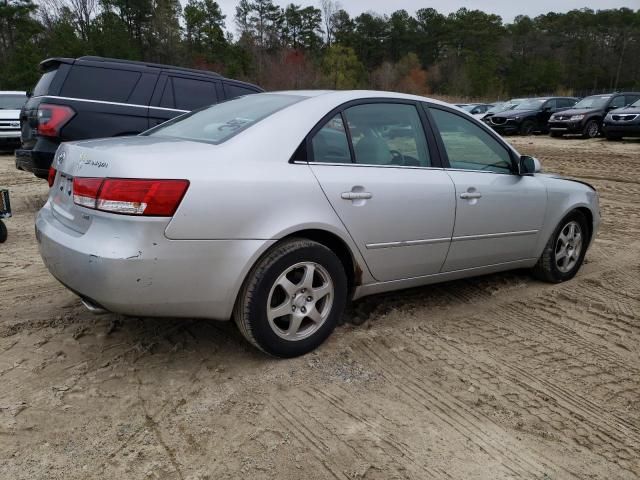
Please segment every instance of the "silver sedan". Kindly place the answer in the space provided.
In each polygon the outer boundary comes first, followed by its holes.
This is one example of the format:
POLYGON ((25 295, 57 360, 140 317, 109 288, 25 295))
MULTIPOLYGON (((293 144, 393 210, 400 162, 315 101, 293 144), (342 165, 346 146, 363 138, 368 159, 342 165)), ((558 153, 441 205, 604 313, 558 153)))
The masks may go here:
POLYGON ((141 316, 195 317, 222 320, 233 318, 248 341, 269 354, 290 358, 313 350, 331 334, 349 300, 377 293, 518 268, 531 268, 536 277, 553 283, 569 280, 577 273, 600 222, 597 191, 587 184, 541 173, 537 159, 520 155, 489 128, 452 106, 422 97, 382 92, 296 91, 250 95, 190 113, 134 137, 83 141, 61 145, 53 163, 51 192, 35 223, 42 258, 52 274, 94 310, 141 316))

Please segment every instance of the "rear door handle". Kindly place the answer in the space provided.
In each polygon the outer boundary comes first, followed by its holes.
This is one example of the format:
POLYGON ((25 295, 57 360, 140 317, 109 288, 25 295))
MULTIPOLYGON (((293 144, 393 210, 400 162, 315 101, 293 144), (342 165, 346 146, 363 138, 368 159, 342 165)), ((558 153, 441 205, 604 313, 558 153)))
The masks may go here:
POLYGON ((351 191, 349 192, 344 192, 341 194, 341 198, 345 200, 364 200, 371 199, 373 195, 369 192, 355 192, 351 191))
POLYGON ((465 192, 461 194, 460 193, 460 198, 463 199, 478 199, 482 197, 482 194, 478 192, 465 192))

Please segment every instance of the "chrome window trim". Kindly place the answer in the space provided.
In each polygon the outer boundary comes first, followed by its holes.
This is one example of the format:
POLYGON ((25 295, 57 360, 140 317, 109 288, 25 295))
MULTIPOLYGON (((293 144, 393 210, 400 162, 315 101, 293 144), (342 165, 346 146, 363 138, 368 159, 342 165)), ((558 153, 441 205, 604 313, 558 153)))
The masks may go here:
POLYGON ((447 169, 440 167, 428 167, 414 166, 392 165, 361 164, 351 163, 340 163, 318 162, 309 162, 296 160, 291 163, 298 164, 314 165, 323 166, 330 166, 353 167, 376 168, 392 168, 399 169, 422 170, 433 170, 442 171, 447 169))
POLYGON ((127 103, 115 102, 100 100, 84 99, 72 97, 55 96, 49 95, 45 95, 38 98, 45 98, 61 100, 68 100, 82 102, 102 104, 108 105, 121 106, 140 108, 151 108, 159 110, 170 111, 185 113, 189 112, 189 110, 185 110, 163 107, 127 103))

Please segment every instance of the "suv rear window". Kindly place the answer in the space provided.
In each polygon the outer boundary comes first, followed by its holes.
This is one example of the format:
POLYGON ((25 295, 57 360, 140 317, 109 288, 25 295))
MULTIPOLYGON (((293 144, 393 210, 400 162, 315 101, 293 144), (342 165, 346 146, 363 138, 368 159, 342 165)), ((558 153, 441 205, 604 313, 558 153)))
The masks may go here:
POLYGON ((61 91, 62 96, 105 101, 120 102, 126 102, 130 96, 141 75, 140 72, 86 66, 74 65, 71 69, 65 81, 61 91))
POLYGON ((47 95, 50 85, 54 78, 57 71, 57 69, 53 69, 44 73, 34 88, 32 95, 35 96, 40 96, 47 95))
POLYGON ((169 137, 216 144, 220 144, 271 115, 302 100, 304 97, 293 95, 271 94, 257 94, 231 100, 200 110, 189 113, 176 118, 144 133, 143 135, 169 137))

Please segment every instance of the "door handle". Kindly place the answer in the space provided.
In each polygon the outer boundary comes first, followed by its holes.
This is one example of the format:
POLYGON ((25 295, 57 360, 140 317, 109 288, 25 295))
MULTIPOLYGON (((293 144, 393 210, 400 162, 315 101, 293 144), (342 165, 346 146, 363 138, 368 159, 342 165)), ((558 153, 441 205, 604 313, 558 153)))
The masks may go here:
POLYGON ((460 198, 463 199, 478 199, 482 197, 482 194, 478 192, 465 192, 461 194, 460 193, 460 198))
POLYGON ((373 195, 369 192, 355 192, 351 191, 349 192, 344 192, 341 194, 341 198, 345 200, 364 200, 371 199, 373 195))

